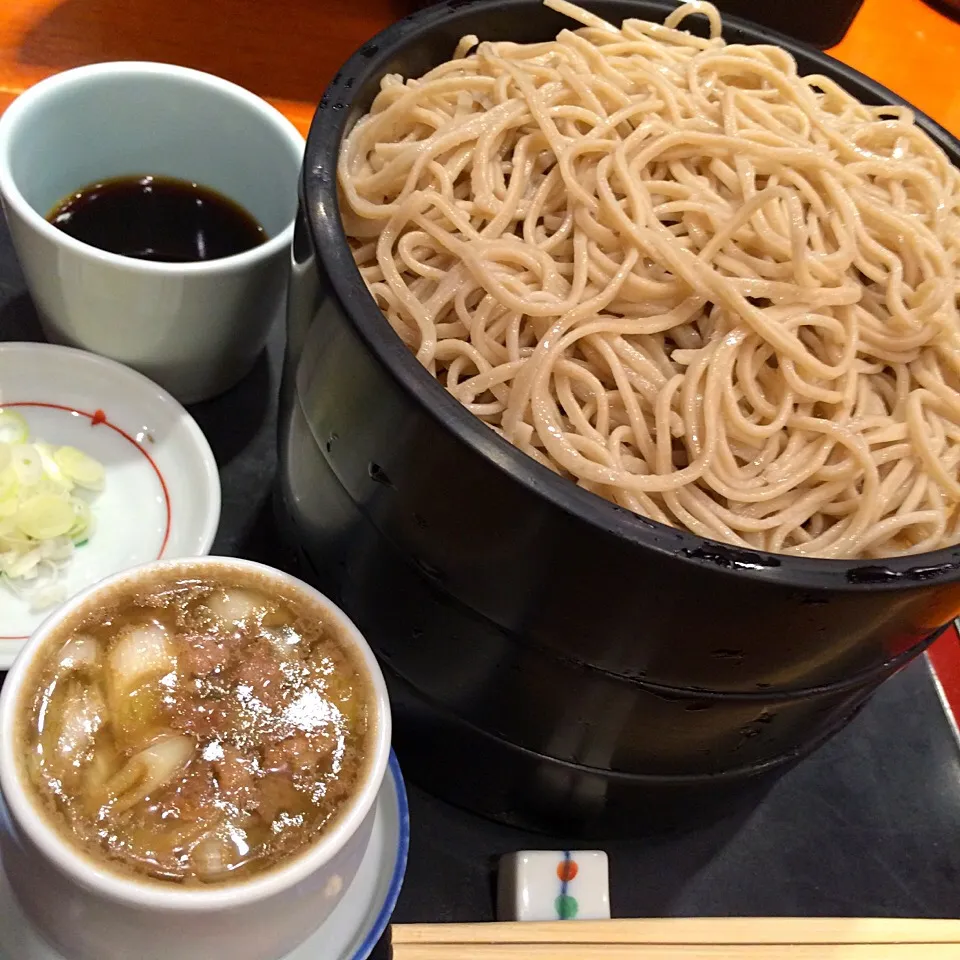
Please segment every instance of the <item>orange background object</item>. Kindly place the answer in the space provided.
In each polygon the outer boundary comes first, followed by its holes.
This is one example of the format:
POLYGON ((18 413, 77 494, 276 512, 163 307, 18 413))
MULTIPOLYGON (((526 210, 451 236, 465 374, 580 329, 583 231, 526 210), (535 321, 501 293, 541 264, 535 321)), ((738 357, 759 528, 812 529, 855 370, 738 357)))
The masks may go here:
MULTIPOLYGON (((306 133, 316 103, 331 78, 349 54, 379 30, 414 9, 410 0, 162 0, 0 0, 0 109, 25 88, 51 73, 81 64, 114 59, 144 59, 171 62, 206 70, 242 84, 276 104, 306 133)), ((866 0, 844 40, 832 52, 838 58, 883 83, 960 136, 960 25, 925 5, 921 0, 866 0)))

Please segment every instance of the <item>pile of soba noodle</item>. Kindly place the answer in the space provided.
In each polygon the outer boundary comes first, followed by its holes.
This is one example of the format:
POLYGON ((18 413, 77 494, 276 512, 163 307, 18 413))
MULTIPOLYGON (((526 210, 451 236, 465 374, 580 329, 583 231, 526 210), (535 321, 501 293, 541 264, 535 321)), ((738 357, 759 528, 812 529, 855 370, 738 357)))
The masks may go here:
POLYGON ((777 552, 835 558, 876 557, 927 551, 960 541, 960 324, 957 306, 960 247, 960 174, 903 107, 864 107, 825 76, 800 76, 792 56, 775 46, 725 44, 717 10, 707 3, 685 3, 660 24, 628 19, 618 28, 562 0, 546 3, 584 26, 544 43, 481 42, 465 36, 450 59, 418 80, 386 76, 371 109, 344 140, 339 165, 342 216, 362 276, 392 327, 422 363, 464 406, 531 457, 584 488, 645 516, 719 541, 777 552), (710 40, 678 29, 693 12, 709 18, 710 40))

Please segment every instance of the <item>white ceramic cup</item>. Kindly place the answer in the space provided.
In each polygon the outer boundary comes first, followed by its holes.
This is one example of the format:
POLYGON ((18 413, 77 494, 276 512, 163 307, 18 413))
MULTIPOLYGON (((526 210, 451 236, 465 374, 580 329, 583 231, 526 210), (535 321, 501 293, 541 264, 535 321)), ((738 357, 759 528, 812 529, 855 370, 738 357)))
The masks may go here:
POLYGON ((222 393, 246 374, 264 345, 271 323, 282 313, 304 141, 294 126, 265 101, 235 84, 196 70, 158 63, 118 62, 79 67, 46 79, 19 96, 0 118, 0 195, 20 262, 48 339, 89 350, 131 365, 164 387, 185 404, 222 393), (182 178, 214 189, 245 207, 265 229, 269 240, 250 251, 215 260, 187 264, 144 261, 106 252, 71 237, 45 220, 56 204, 82 187, 106 179, 137 173, 182 178))
POLYGON ((289 575, 247 560, 214 557, 150 562, 99 582, 61 607, 36 631, 10 670, 0 696, 0 785, 10 824, 0 832, 0 845, 8 880, 27 917, 53 946, 72 960, 213 960, 278 960, 320 926, 350 884, 367 847, 375 813, 375 803, 388 764, 392 719, 384 680, 370 648, 345 614, 316 590, 289 575), (250 572, 274 581, 326 609, 368 671, 375 725, 372 755, 367 758, 367 772, 351 802, 326 832, 299 854, 252 879, 203 888, 184 889, 175 884, 132 880, 109 870, 65 840, 41 810, 17 756, 15 729, 19 713, 34 691, 25 687, 34 658, 65 619, 83 609, 95 609, 104 592, 159 571, 196 576, 220 570, 250 572))

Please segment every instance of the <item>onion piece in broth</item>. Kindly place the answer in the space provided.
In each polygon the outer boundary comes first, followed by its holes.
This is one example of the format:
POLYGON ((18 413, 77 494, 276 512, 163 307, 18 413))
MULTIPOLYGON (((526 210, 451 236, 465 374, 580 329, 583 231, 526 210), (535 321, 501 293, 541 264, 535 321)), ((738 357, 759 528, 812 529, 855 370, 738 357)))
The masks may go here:
POLYGON ((252 591, 236 588, 217 592, 206 601, 207 608, 220 620, 226 625, 233 624, 260 616, 270 604, 265 597, 252 591))
POLYGON ((111 814, 122 813, 148 797, 151 793, 168 785, 181 774, 195 752, 195 744, 190 737, 179 735, 169 735, 155 742, 129 759, 122 769, 103 785, 102 791, 105 795, 99 807, 109 806, 111 814))
POLYGON ((237 861, 237 851, 233 844, 215 832, 204 837, 195 844, 190 854, 190 862, 197 876, 202 880, 208 881, 217 879, 236 865, 237 861))
POLYGON ((47 758, 56 765, 60 778, 65 781, 73 781, 78 777, 83 767, 90 759, 97 733, 105 723, 106 705, 97 687, 82 687, 72 683, 62 710, 59 734, 56 744, 55 757, 47 758))
POLYGON ((62 647, 59 655, 58 674, 62 676, 73 672, 94 673, 98 672, 100 651, 98 642, 94 637, 84 634, 77 634, 69 639, 62 647))
POLYGON ((108 657, 108 695, 111 708, 111 717, 115 736, 129 747, 144 741, 144 735, 152 733, 151 727, 156 717, 163 692, 156 680, 176 670, 177 661, 174 643, 163 626, 156 623, 147 623, 127 628, 113 645, 108 657))
POLYGON ((154 679, 176 669, 176 658, 175 649, 165 628, 157 623, 148 623, 127 629, 110 650, 108 662, 109 676, 112 696, 119 697, 129 693, 149 680, 154 679))

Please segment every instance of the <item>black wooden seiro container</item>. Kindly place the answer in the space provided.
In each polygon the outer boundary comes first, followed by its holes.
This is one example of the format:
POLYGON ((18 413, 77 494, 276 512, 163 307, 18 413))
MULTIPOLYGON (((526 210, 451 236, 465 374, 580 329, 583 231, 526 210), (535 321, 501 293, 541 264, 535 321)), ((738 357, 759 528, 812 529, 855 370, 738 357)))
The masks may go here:
MULTIPOLYGON (((741 550, 655 523, 604 501, 543 468, 470 414, 423 369, 385 321, 355 268, 339 217, 335 173, 343 133, 368 109, 385 72, 417 77, 448 58, 463 34, 523 42, 549 39, 570 22, 533 0, 454 1, 425 9, 379 34, 350 59, 321 100, 306 148, 288 320, 289 337, 280 426, 280 517, 324 588, 335 595, 378 652, 394 699, 397 744, 407 772, 437 794, 502 820, 547 829, 638 832, 663 823, 718 812, 726 800, 759 788, 845 725, 880 683, 919 652, 960 608, 960 548, 877 562, 808 559, 741 550)), ((728 17, 724 36, 733 41, 777 43, 793 51, 803 71, 829 74, 865 103, 903 103, 887 90, 809 47, 728 17)), ((631 16, 661 21, 673 5, 645 0, 597 0, 588 8, 614 23, 631 16)), ((923 116, 922 125, 958 163, 960 144, 923 116)))

